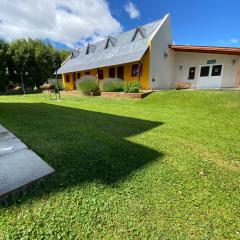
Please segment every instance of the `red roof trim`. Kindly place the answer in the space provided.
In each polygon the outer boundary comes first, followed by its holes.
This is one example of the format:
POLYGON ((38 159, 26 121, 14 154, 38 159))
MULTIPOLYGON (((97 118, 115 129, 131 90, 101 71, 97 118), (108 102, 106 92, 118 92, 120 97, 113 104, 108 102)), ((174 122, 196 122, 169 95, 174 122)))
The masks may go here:
POLYGON ((191 52, 208 53, 223 54, 236 55, 240 55, 240 48, 224 47, 205 46, 198 46, 180 45, 169 45, 170 48, 175 51, 187 52, 191 52))

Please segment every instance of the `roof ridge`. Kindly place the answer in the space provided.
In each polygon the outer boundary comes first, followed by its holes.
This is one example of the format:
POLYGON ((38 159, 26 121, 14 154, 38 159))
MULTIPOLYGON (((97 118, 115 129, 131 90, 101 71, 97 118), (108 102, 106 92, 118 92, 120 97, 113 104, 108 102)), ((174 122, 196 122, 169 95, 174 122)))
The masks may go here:
MULTIPOLYGON (((147 23, 143 25, 138 26, 127 31, 125 31, 115 35, 113 34, 114 35, 109 35, 105 37, 103 37, 105 38, 101 40, 96 42, 91 42, 93 43, 88 42, 87 45, 82 47, 81 50, 87 47, 88 45, 89 44, 96 45, 109 39, 107 38, 110 37, 117 39, 115 40, 118 40, 117 37, 135 30, 141 27, 144 28, 149 25, 162 21, 162 19, 159 19, 152 22, 148 23, 147 23)), ((155 30, 152 30, 149 35, 154 31, 155 30)), ((126 44, 121 44, 124 45, 126 44)))

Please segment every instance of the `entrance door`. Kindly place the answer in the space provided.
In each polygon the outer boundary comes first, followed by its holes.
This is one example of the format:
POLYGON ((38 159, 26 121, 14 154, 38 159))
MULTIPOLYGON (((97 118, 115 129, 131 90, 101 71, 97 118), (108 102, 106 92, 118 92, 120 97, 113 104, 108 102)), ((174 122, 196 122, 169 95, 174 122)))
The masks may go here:
POLYGON ((117 69, 117 77, 120 79, 124 80, 124 66, 119 66, 117 69))
POLYGON ((197 87, 200 88, 209 88, 209 81, 210 69, 210 65, 206 65, 208 66, 201 66, 200 69, 200 75, 198 79, 198 82, 197 87))
POLYGON ((214 88, 221 88, 222 84, 222 71, 223 65, 219 64, 220 65, 214 65, 212 66, 211 77, 211 87, 214 88))
POLYGON ((200 74, 198 78, 197 87, 198 88, 202 89, 221 88, 222 79, 223 65, 221 64, 214 64, 210 65, 200 66, 200 74))

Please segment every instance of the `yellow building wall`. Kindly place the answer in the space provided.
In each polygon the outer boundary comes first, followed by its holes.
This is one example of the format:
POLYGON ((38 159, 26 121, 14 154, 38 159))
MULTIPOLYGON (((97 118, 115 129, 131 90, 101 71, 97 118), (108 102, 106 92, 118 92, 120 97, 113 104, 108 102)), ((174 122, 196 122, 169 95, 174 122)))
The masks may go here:
POLYGON ((65 90, 69 91, 70 90, 74 90, 73 74, 74 73, 68 73, 66 74, 62 74, 62 77, 65 90), (69 75, 69 80, 71 81, 67 82, 66 81, 66 75, 69 75))
MULTIPOLYGON (((150 57, 150 53, 148 49, 147 51, 141 60, 142 66, 142 76, 138 77, 132 77, 132 65, 137 64, 138 64, 138 62, 134 62, 121 65, 112 66, 101 68, 99 69, 103 69, 104 77, 105 78, 109 78, 109 68, 114 67, 115 67, 115 76, 117 79, 117 67, 120 66, 124 66, 124 81, 136 81, 140 80, 142 87, 142 89, 146 90, 149 89, 149 75, 150 57)), ((74 90, 73 73, 66 73, 68 74, 63 74, 62 78, 64 83, 65 89, 68 90, 74 90), (69 74, 69 76, 70 82, 66 82, 66 75, 69 74)), ((80 70, 81 76, 85 76, 85 72, 90 72, 90 75, 95 76, 97 76, 97 69, 90 69, 92 70, 87 70, 81 71, 80 70)), ((103 80, 99 80, 100 86, 102 81, 103 80)), ((76 79, 77 77, 77 73, 79 72, 76 72, 76 79)))

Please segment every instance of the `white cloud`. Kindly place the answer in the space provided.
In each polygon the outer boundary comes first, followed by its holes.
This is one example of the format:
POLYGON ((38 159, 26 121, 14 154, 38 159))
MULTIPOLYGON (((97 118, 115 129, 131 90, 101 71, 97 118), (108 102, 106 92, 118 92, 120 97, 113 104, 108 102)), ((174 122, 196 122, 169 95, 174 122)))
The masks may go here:
POLYGON ((140 16, 140 12, 137 8, 136 5, 134 5, 130 0, 125 6, 125 11, 130 15, 128 16, 132 19, 138 18, 140 16))
POLYGON ((123 29, 120 24, 111 14, 107 0, 37 0, 0 0, 0 37, 10 41, 17 38, 32 38, 49 39, 56 42, 60 42, 71 47, 83 44, 85 44, 87 40, 94 41, 104 38, 106 36, 119 32, 123 29))
POLYGON ((232 39, 224 40, 220 40, 219 39, 218 44, 220 44, 224 46, 239 46, 240 44, 240 38, 230 38, 232 39))
POLYGON ((228 41, 231 43, 236 44, 240 43, 240 39, 233 38, 228 41))

